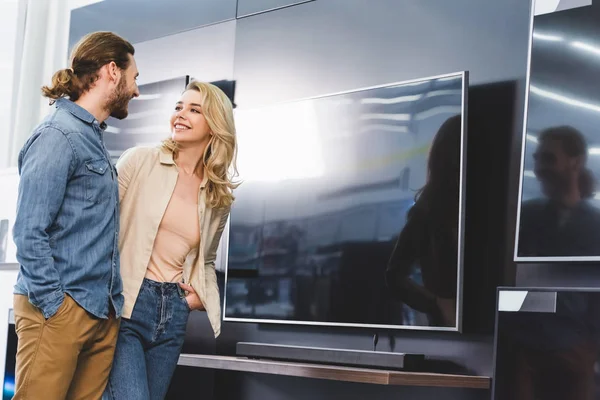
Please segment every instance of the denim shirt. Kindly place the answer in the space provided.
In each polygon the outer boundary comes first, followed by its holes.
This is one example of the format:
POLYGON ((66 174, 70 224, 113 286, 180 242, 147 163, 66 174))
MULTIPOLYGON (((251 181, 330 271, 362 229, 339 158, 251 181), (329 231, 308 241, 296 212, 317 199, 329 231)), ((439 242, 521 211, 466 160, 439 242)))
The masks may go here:
POLYGON ((118 249, 119 211, 117 174, 103 143, 104 123, 100 123, 86 110, 67 99, 59 99, 56 103, 57 109, 40 124, 20 152, 18 163, 20 178, 16 218, 13 232, 20 268, 14 293, 28 296, 30 302, 41 310, 46 319, 56 314, 66 293, 89 313, 100 318, 108 318, 112 305, 118 318, 122 312, 123 301, 118 249))

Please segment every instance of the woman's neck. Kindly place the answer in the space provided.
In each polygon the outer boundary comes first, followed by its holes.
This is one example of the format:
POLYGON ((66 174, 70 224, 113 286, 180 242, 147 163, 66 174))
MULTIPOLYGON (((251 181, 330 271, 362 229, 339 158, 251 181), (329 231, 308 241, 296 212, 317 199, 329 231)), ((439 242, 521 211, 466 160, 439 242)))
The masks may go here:
POLYGON ((176 163, 179 169, 186 173, 187 175, 191 175, 195 173, 202 178, 203 176, 203 163, 201 162, 204 151, 204 148, 196 147, 186 147, 178 149, 176 159, 176 163))

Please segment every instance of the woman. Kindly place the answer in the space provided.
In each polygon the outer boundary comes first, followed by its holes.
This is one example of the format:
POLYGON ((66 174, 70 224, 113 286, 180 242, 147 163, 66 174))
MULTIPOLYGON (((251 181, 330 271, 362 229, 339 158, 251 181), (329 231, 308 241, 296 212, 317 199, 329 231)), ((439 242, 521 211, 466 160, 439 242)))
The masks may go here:
POLYGON ((157 148, 133 148, 124 153, 117 164, 121 210, 120 253, 125 302, 113 366, 103 399, 164 399, 182 348, 189 311, 205 309, 216 337, 220 332, 220 299, 215 270, 216 251, 234 199, 231 191, 237 186, 232 181, 231 172, 235 173, 236 138, 231 102, 222 91, 213 85, 199 82, 191 82, 175 106, 170 122, 172 137, 157 148))
POLYGON ((458 219, 460 180, 461 116, 457 115, 446 120, 439 129, 432 144, 428 160, 428 175, 426 184, 416 195, 414 205, 408 213, 406 224, 399 236, 386 272, 386 281, 392 292, 392 295, 414 309, 428 314, 431 326, 455 326, 456 316, 458 228, 458 219), (414 282, 410 277, 411 268, 416 266, 420 267, 424 285, 414 282))

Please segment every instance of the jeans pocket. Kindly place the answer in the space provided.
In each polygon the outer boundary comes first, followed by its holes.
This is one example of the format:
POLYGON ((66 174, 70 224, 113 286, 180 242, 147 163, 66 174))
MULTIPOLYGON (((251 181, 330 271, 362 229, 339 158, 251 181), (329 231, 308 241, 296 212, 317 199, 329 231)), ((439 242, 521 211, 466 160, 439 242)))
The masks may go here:
POLYGON ((191 309, 188 302, 186 297, 184 296, 181 297, 181 298, 185 306, 188 311, 191 311, 191 309))

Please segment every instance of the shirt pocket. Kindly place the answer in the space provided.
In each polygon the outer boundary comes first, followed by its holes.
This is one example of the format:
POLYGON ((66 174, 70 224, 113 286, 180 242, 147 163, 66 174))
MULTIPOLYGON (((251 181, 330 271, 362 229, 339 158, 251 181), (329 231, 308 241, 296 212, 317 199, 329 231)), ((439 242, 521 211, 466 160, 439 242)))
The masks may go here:
POLYGON ((110 167, 108 162, 104 159, 100 159, 98 160, 90 160, 85 163, 86 170, 85 183, 85 192, 86 200, 91 201, 95 203, 99 203, 109 199, 112 194, 111 185, 112 179, 110 173, 106 174, 110 167))

